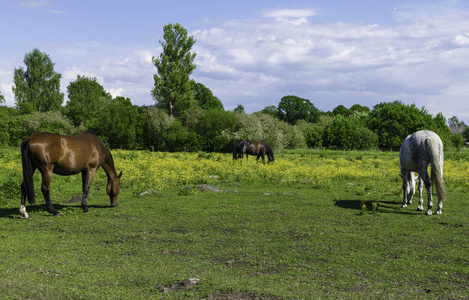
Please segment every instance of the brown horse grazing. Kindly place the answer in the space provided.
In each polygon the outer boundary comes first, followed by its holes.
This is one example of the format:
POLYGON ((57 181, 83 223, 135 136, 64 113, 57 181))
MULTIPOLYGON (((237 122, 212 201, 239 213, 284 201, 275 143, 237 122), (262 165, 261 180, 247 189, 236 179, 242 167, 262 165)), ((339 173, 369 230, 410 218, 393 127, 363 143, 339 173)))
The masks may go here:
POLYGON ((274 157, 272 149, 263 141, 255 141, 257 142, 250 141, 246 141, 245 154, 253 155, 257 155, 257 157, 256 161, 258 161, 259 157, 262 157, 262 160, 265 166, 265 155, 267 155, 269 163, 274 161, 274 157))
POLYGON ((59 211, 55 210, 51 202, 50 195, 50 188, 52 173, 60 175, 72 175, 82 173, 82 188, 83 192, 82 205, 84 212, 88 212, 87 203, 88 195, 92 180, 99 167, 103 168, 108 178, 107 193, 110 197, 112 207, 118 206, 118 195, 120 191, 120 179, 122 172, 118 175, 115 169, 114 162, 110 152, 102 141, 93 133, 89 131, 85 131, 75 136, 66 136, 57 134, 45 133, 40 133, 32 135, 22 142, 21 148, 23 172, 23 182, 21 186, 21 201, 20 212, 23 217, 28 218, 25 205, 25 200, 27 196, 29 204, 35 204, 35 198, 33 180, 33 174, 38 168, 42 176, 42 183, 41 190, 45 199, 48 212, 59 217, 60 215, 59 211))

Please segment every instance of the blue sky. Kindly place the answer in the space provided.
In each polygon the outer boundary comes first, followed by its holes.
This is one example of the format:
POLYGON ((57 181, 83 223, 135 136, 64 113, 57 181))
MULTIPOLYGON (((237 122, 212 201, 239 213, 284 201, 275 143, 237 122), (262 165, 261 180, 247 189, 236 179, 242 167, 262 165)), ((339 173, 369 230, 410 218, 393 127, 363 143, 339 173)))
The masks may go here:
POLYGON ((341 104, 347 107, 357 104, 371 107, 379 103, 396 100, 426 108, 432 114, 443 113, 447 118, 455 116, 469 124, 469 2, 452 0, 414 1, 337 0, 321 1, 292 0, 288 1, 265 0, 235 1, 188 0, 78 1, 39 0, 35 1, 12 0, 3 2, 0 12, 0 90, 9 106, 15 105, 12 90, 14 68, 24 67, 23 60, 25 54, 36 48, 50 56, 55 65, 55 71, 62 74, 61 87, 67 101, 66 87, 80 75, 96 77, 101 85, 114 96, 120 95, 129 98, 137 105, 155 104, 150 92, 153 86, 153 74, 157 71, 151 62, 152 56, 159 56, 161 49, 159 41, 162 37, 164 25, 178 22, 197 40, 194 49, 197 67, 191 78, 209 87, 229 110, 241 103, 249 114, 278 103, 283 96, 294 95, 309 99, 319 110, 328 111, 341 104))

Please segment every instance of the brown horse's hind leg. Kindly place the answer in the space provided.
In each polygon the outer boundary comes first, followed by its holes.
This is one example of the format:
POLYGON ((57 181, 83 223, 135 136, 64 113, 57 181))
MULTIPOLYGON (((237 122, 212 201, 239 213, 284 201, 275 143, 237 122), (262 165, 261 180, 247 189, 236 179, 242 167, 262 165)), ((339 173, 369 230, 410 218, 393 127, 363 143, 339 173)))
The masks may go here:
POLYGON ((45 199, 46 204, 48 212, 56 216, 61 216, 61 215, 53 206, 50 197, 50 188, 52 173, 53 166, 52 166, 48 168, 40 168, 40 170, 42 177, 42 183, 41 190, 45 199))
POLYGON ((26 199, 26 191, 24 185, 25 183, 23 182, 21 186, 21 198, 20 213, 23 219, 24 218, 29 218, 29 216, 26 211, 26 205, 25 207, 26 199))
POLYGON ((88 196, 92 180, 97 170, 98 169, 89 169, 82 172, 82 189, 83 193, 82 202, 82 207, 85 213, 89 212, 87 205, 88 196))

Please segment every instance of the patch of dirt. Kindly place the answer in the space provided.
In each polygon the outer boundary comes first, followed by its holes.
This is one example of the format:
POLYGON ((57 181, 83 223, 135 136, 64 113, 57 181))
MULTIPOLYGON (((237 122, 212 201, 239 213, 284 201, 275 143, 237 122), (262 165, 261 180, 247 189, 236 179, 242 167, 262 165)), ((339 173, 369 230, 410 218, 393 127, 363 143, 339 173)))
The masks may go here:
POLYGON ((226 293, 221 293, 210 295, 206 298, 209 300, 280 300, 280 298, 274 297, 267 297, 251 293, 233 292, 228 292, 226 293))
POLYGON ((67 202, 65 203, 72 203, 81 202, 83 198, 83 195, 78 195, 73 197, 67 202))
POLYGON ((190 278, 183 281, 170 284, 171 285, 163 286, 158 286, 156 287, 160 292, 165 293, 176 292, 181 291, 188 290, 201 283, 201 280, 197 278, 190 278))
POLYGON ((237 193, 239 192, 235 189, 236 190, 223 190, 217 187, 205 184, 200 184, 202 185, 199 185, 187 187, 187 189, 191 189, 195 188, 200 190, 202 192, 230 192, 237 193))

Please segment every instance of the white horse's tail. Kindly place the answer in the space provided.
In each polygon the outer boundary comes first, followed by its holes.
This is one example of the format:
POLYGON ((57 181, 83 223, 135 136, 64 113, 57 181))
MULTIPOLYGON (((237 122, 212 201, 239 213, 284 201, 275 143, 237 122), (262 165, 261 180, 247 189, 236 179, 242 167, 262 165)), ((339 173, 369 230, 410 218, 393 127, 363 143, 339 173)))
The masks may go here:
POLYGON ((443 178, 443 156, 440 152, 440 147, 435 139, 431 138, 432 139, 427 139, 427 146, 429 146, 431 158, 431 178, 432 182, 435 186, 439 201, 444 201, 446 198, 445 194, 445 190, 443 178))

